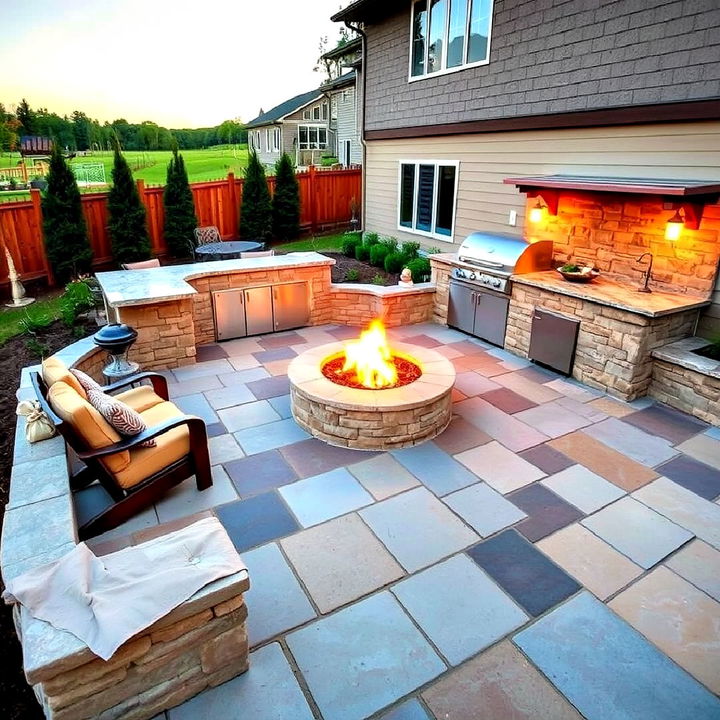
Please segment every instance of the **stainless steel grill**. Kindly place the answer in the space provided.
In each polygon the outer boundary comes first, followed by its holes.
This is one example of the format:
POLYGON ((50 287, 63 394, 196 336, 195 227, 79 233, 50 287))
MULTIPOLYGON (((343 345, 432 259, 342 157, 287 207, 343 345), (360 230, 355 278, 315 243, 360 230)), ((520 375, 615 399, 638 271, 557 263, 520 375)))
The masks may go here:
POLYGON ((477 231, 467 236, 458 250, 458 262, 471 267, 456 267, 453 276, 499 292, 510 293, 508 278, 513 274, 520 274, 550 269, 552 261, 552 241, 529 242, 528 240, 506 234, 477 231))

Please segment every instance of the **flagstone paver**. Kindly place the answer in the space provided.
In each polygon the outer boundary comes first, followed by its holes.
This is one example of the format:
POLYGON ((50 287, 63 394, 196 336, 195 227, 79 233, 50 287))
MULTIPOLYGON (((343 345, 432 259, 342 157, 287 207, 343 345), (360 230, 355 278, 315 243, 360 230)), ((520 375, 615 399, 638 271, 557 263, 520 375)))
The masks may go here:
POLYGON ((526 513, 486 484, 481 482, 446 496, 442 500, 482 537, 488 537, 496 532, 522 520, 527 517, 526 513))
POLYGON ((477 541, 478 536, 454 515, 446 506, 424 487, 418 487, 365 508, 358 513, 398 561, 410 572, 418 570, 465 548, 477 541))
POLYGON ((297 579, 276 543, 270 543, 241 554, 252 576, 251 588, 244 595, 248 610, 248 635, 250 646, 255 646, 288 630, 299 626, 316 617, 316 613, 297 579))
POLYGON ((581 465, 574 465, 566 469, 543 479, 541 483, 586 514, 594 512, 625 495, 623 490, 596 474, 581 465))
POLYGON ((181 705, 167 711, 168 720, 197 720, 201 718, 222 718, 226 720, 243 720, 248 717, 266 720, 313 720, 313 714, 279 644, 273 643, 250 654, 251 672, 247 672, 223 684, 202 693, 181 705))
POLYGON ((720 601, 720 552, 701 540, 696 539, 668 558, 665 564, 678 574, 705 592, 716 600, 720 601))
POLYGON ((566 502, 560 497, 539 483, 535 483, 511 494, 508 499, 527 514, 528 518, 519 523, 516 529, 532 542, 536 541, 548 535, 582 517, 583 513, 574 506, 566 502))
POLYGON ((393 451, 391 455, 436 495, 441 496, 478 482, 479 478, 454 459, 450 457, 436 445, 432 442, 427 442, 421 445, 393 451))
POLYGON ((240 496, 244 498, 262 493, 293 482, 298 479, 297 474, 278 450, 271 450, 226 463, 224 467, 240 496))
POLYGON ((294 514, 304 527, 312 526, 373 503, 373 498, 344 467, 279 487, 279 492, 294 514))
POLYGON ((715 693, 720 693, 720 664, 717 659, 720 648, 720 604, 667 568, 658 567, 631 587, 622 592, 609 602, 609 607, 633 626, 671 658, 715 693))
POLYGON ((602 600, 612 595, 642 574, 644 570, 580 524, 573 524, 539 541, 536 545, 557 564, 602 600))
POLYGON ((524 656, 508 641, 504 641, 447 674, 422 693, 423 698, 437 718, 452 720, 540 720, 580 720, 581 716, 524 656))
POLYGON ((367 717, 433 679, 446 670, 445 665, 389 592, 383 592, 356 603, 330 616, 321 619, 288 635, 287 644, 323 716, 335 720, 356 720, 367 717))
POLYGON ((382 500, 419 485, 420 481, 388 453, 376 455, 371 453, 369 458, 348 466, 349 470, 373 496, 377 500, 382 500))
POLYGON ((184 413, 197 416, 201 418, 207 423, 211 423, 218 422, 219 419, 217 414, 202 393, 196 393, 175 398, 174 403, 184 413))
POLYGON ((451 665, 456 665, 492 644, 526 622, 529 617, 474 562, 464 555, 458 555, 419 573, 393 586, 391 590, 420 627, 451 665))
POLYGON ((580 585, 540 552, 533 545, 513 530, 507 530, 469 549, 468 555, 479 565, 525 609, 533 616, 539 615, 581 589, 580 585))
POLYGON ((292 419, 286 367, 292 356, 339 338, 356 338, 358 327, 325 326, 232 341, 200 350, 202 362, 167 373, 172 396, 207 417, 215 485, 198 493, 191 478, 129 523, 94 540, 98 551, 111 552, 215 512, 250 567, 249 630, 252 646, 279 640, 252 653, 249 673, 169 712, 167 720, 190 717, 292 718, 422 720, 454 720, 516 718, 580 718, 571 702, 588 718, 720 717, 715 699, 667 655, 712 686, 720 652, 711 642, 720 591, 720 431, 645 398, 626 404, 450 328, 425 323, 389 329, 389 338, 433 347, 454 363, 461 380, 453 391, 455 416, 446 431, 432 442, 393 453, 366 453, 327 446, 304 433, 292 419), (591 597, 583 587, 625 614, 651 642, 591 597), (531 648, 529 635, 545 633, 552 623, 550 638, 531 648), (580 621, 578 600, 586 595, 592 607, 580 621))
POLYGON ((503 494, 524 486, 543 477, 544 473, 535 466, 529 463, 497 442, 493 441, 477 448, 460 453, 455 456, 457 460, 468 468, 472 473, 503 494))
POLYGON ((282 547, 321 613, 327 613, 404 576, 404 571, 370 530, 356 514, 351 514, 305 530, 281 541, 282 547))
POLYGON ((698 720, 712 720, 720 715, 720 700, 651 644, 640 634, 589 593, 583 592, 514 636, 514 641, 529 658, 588 720, 677 720, 683 718, 698 720))
POLYGON ((631 497, 625 497, 582 520, 582 524, 642 567, 650 568, 693 537, 692 533, 651 509, 631 497))

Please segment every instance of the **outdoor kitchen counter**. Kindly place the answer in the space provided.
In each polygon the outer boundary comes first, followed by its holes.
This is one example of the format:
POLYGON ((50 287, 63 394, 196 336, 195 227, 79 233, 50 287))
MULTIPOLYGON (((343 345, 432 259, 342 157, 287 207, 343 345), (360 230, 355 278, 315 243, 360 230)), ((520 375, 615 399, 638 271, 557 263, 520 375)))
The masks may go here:
POLYGON ((141 270, 102 272, 96 275, 109 307, 115 308, 191 298, 199 292, 187 281, 206 277, 278 270, 284 270, 335 265, 334 260, 315 252, 301 252, 279 256, 261 257, 174 265, 141 270))
POLYGON ((588 283, 578 283, 565 280, 557 271, 552 270, 512 276, 513 282, 534 287, 625 311, 650 317, 658 317, 704 307, 710 304, 710 300, 704 300, 695 296, 653 290, 653 293, 640 293, 635 287, 622 284, 601 276, 588 283))

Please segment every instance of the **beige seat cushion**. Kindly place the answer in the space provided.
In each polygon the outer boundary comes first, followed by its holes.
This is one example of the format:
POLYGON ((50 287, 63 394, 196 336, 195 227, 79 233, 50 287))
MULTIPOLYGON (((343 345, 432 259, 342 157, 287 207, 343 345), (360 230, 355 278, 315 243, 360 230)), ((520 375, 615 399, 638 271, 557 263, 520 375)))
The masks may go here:
MULTIPOLYGON (((120 441, 121 437, 89 402, 67 383, 59 379, 51 385, 48 394, 48 401, 57 415, 70 425, 89 451, 103 448, 120 441)), ((107 456, 101 460, 108 470, 114 474, 126 469, 130 462, 130 454, 127 450, 107 456)))
POLYGON ((64 363, 56 357, 49 357, 42 362, 41 373, 45 384, 50 387, 57 382, 63 382, 72 388, 84 399, 86 399, 86 392, 76 377, 72 374, 64 363))
POLYGON ((151 386, 147 385, 143 385, 114 395, 113 397, 128 405, 137 412, 142 414, 146 410, 165 401, 157 395, 151 386))
MULTIPOLYGON (((183 425, 156 437, 156 446, 151 448, 138 448, 130 451, 130 461, 126 468, 114 475, 122 488, 130 488, 152 475, 189 454, 190 450, 189 433, 187 426, 183 425)), ((150 429, 159 424, 171 419, 186 415, 171 402, 164 401, 142 412, 141 416, 150 429)))
POLYGON ((156 268, 160 267, 160 261, 156 258, 147 260, 134 262, 132 263, 126 263, 121 266, 126 270, 136 270, 145 269, 156 268))

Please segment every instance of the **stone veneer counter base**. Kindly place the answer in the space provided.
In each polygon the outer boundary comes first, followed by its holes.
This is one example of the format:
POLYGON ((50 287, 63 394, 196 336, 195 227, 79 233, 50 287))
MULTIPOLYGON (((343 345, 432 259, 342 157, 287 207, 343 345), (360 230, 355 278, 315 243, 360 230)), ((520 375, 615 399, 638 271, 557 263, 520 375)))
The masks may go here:
POLYGON ((394 354, 406 357, 420 365, 423 374, 415 381, 402 387, 378 390, 370 390, 351 388, 336 384, 322 375, 321 368, 325 360, 343 349, 343 343, 331 343, 305 352, 292 360, 287 370, 291 388, 291 408, 296 422, 312 435, 332 445, 365 450, 387 450, 417 445, 438 436, 448 425, 452 417, 452 389, 455 379, 455 370, 451 362, 435 351, 419 346, 393 342, 391 348, 394 354))

